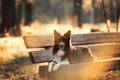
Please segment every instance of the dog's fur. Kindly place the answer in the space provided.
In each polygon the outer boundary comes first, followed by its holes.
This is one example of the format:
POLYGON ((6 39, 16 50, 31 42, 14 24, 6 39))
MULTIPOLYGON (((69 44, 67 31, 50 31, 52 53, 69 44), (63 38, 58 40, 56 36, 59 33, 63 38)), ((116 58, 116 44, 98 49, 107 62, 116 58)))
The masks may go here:
POLYGON ((59 35, 61 34, 59 33, 55 30, 54 33, 54 39, 53 54, 53 58, 51 62, 49 64, 48 70, 49 72, 54 71, 55 71, 62 65, 74 64, 75 63, 86 62, 93 61, 94 59, 94 57, 91 52, 89 48, 85 47, 75 47, 71 45, 70 40, 71 35, 71 31, 69 31, 63 35, 59 35))

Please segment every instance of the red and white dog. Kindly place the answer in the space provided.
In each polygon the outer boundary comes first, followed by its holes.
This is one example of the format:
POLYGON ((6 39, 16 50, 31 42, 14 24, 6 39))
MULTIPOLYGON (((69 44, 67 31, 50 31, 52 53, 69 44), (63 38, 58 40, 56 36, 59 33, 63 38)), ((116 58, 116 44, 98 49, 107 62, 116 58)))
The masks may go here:
POLYGON ((69 53, 70 49, 70 43, 69 45, 70 41, 70 38, 71 32, 69 31, 62 36, 55 30, 54 33, 54 39, 53 54, 53 59, 49 64, 48 70, 49 72, 54 71, 55 71, 62 65, 68 65, 69 64, 69 60, 70 52, 69 53))
POLYGON ((48 70, 49 72, 54 71, 55 71, 62 65, 67 65, 73 63, 86 62, 95 60, 94 59, 94 57, 91 52, 89 48, 85 47, 75 47, 71 45, 70 40, 71 35, 71 31, 69 31, 63 35, 62 35, 55 30, 54 31, 54 39, 53 54, 53 58, 51 62, 49 64, 48 70))

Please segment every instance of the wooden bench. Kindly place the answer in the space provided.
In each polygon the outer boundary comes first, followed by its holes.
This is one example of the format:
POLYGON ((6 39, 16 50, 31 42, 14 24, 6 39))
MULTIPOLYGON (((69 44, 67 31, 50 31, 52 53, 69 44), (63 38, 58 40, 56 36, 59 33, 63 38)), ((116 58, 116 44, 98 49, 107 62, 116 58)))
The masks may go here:
MULTIPOLYGON (((40 66, 39 71, 40 69, 40 77, 46 80, 79 80, 92 79, 104 72, 109 70, 113 70, 120 69, 120 42, 120 33, 92 33, 88 34, 73 34, 71 37, 71 41, 74 46, 88 46, 96 57, 97 57, 97 60, 94 62, 88 62, 84 63, 72 64, 65 66, 61 66, 56 72, 52 72, 50 74, 47 70, 48 65, 44 66, 40 66)), ((41 35, 37 36, 25 36, 23 37, 25 44, 28 49, 35 48, 41 48, 41 50, 37 51, 33 51, 29 52, 30 58, 33 64, 34 63, 41 63, 48 62, 51 60, 52 54, 52 47, 54 43, 52 35, 40 36, 41 35)))

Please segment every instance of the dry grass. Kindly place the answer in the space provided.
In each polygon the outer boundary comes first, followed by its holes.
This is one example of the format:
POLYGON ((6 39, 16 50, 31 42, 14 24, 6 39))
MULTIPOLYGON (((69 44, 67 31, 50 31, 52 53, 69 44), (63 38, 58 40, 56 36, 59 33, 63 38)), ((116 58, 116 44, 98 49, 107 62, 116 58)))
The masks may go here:
POLYGON ((26 54, 26 52, 25 54, 26 50, 22 37, 15 37, 17 38, 13 37, 8 37, 6 38, 1 38, 0 41, 0 53, 1 57, 0 55, 0 61, 9 61, 11 59, 15 59, 15 58, 26 54))
MULTIPOLYGON (((108 31, 106 26, 107 26, 105 23, 93 24, 86 23, 82 25, 82 28, 76 27, 78 26, 73 27, 73 25, 69 23, 65 24, 51 23, 47 24, 43 24, 37 21, 33 22, 30 26, 21 26, 22 34, 23 36, 28 35, 48 35, 49 34, 53 35, 53 31, 56 30, 62 34, 63 33, 67 32, 67 30, 71 30, 72 34, 77 34, 86 33, 90 33, 92 28, 93 29, 100 31, 98 32, 107 32, 108 31)), ((111 25, 110 30, 110 32, 116 32, 116 30, 114 26, 114 25, 115 24, 111 25)))
POLYGON ((28 55, 28 51, 25 47, 23 40, 23 38, 21 37, 10 37, 6 38, 1 38, 0 41, 0 80, 33 80, 34 77, 35 79, 36 75, 39 80, 38 73, 38 64, 34 65, 31 62, 28 55))

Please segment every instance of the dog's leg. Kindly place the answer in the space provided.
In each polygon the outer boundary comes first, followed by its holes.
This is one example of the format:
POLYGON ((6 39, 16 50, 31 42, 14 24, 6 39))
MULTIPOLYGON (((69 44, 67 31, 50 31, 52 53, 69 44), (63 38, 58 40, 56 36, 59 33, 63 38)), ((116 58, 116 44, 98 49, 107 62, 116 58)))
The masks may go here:
POLYGON ((50 62, 48 67, 48 71, 51 72, 53 67, 55 64, 54 62, 50 62))
POLYGON ((58 63, 53 67, 53 71, 55 71, 62 65, 69 65, 70 64, 68 59, 64 60, 58 63))

